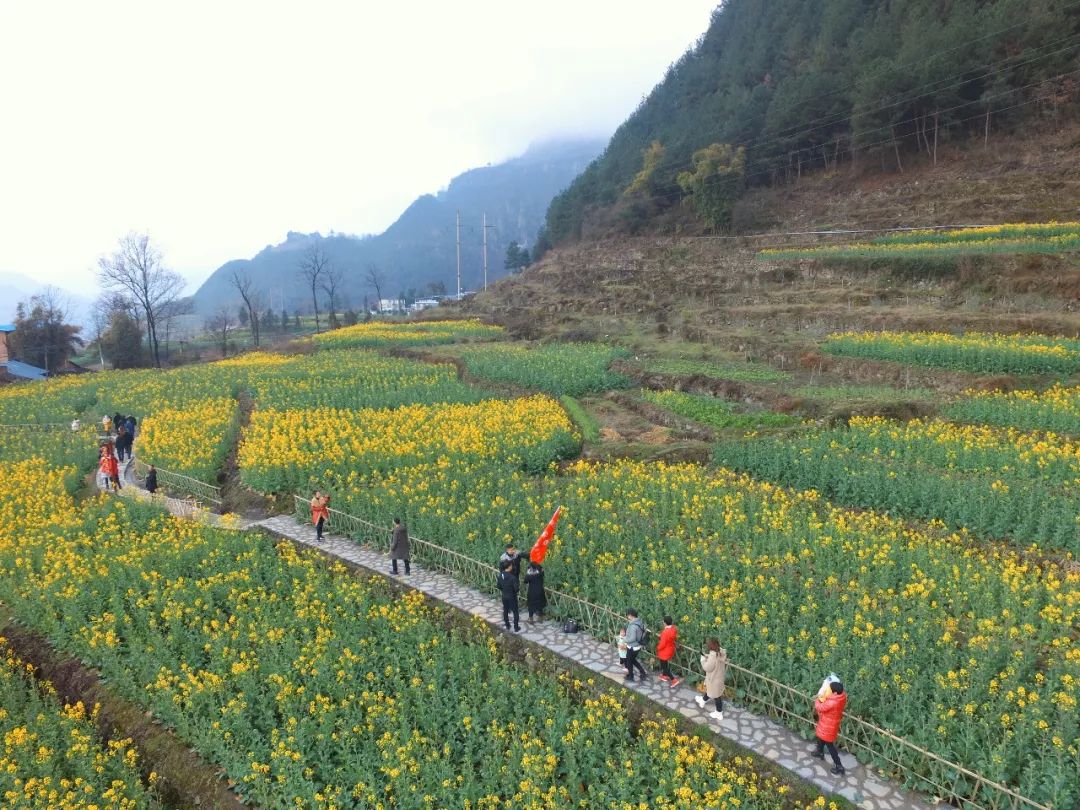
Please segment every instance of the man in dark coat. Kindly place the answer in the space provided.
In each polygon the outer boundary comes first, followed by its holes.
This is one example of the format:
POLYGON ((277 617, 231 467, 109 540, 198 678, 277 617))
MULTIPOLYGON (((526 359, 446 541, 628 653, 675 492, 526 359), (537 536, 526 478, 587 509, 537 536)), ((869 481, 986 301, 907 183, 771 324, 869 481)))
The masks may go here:
POLYGON ((400 517, 395 517, 391 540, 390 553, 393 575, 398 575, 398 560, 404 560, 404 571, 406 575, 410 575, 410 543, 406 526, 401 523, 400 517))
POLYGON ((502 603, 505 629, 511 631, 510 618, 511 612, 514 619, 513 632, 520 632, 518 597, 520 586, 518 578, 513 572, 511 562, 503 563, 501 570, 497 576, 497 583, 502 595, 502 603))
POLYGON ((525 572, 525 581, 527 589, 527 600, 528 617, 530 622, 534 621, 534 614, 542 618, 547 602, 544 587, 544 572, 541 565, 531 561, 525 572))

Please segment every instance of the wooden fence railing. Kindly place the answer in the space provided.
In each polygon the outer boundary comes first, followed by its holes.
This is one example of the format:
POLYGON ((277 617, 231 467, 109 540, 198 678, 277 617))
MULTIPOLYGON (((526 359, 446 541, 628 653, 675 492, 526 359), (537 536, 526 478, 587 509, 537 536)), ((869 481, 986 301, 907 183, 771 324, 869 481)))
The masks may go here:
MULTIPOLYGON (((222 504, 221 488, 182 474, 166 470, 158 467, 157 474, 159 485, 175 491, 183 492, 201 501, 209 502, 217 506, 222 504)), ((144 479, 150 466, 135 457, 134 462, 134 471, 139 478, 144 479)))
MULTIPOLYGON (((865 763, 872 763, 891 777, 953 806, 975 810, 1054 810, 1051 806, 1038 803, 1009 787, 944 758, 856 715, 846 713, 839 744, 865 763)), ((742 703, 760 714, 767 715, 810 740, 813 735, 812 696, 753 670, 728 662, 728 682, 742 703)), ((496 566, 411 535, 412 559, 481 591, 496 592, 496 566)), ((554 618, 575 618, 583 629, 599 640, 612 640, 626 623, 626 617, 613 609, 548 587, 548 611, 554 618)), ((390 529, 335 509, 330 509, 333 531, 363 543, 389 549, 390 529)), ((683 647, 674 662, 674 668, 686 676, 698 677, 698 651, 683 647)), ((310 520, 310 501, 294 495, 296 514, 301 520, 310 520)))

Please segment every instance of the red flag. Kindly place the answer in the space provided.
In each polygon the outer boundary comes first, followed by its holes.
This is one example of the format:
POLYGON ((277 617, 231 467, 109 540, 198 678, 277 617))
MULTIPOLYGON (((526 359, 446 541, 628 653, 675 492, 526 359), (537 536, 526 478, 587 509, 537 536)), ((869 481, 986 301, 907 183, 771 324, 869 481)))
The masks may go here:
POLYGON ((542 564, 547 552, 548 546, 555 533, 556 525, 561 515, 562 507, 560 506, 556 510, 553 516, 540 535, 530 552, 530 559, 535 563, 542 564))

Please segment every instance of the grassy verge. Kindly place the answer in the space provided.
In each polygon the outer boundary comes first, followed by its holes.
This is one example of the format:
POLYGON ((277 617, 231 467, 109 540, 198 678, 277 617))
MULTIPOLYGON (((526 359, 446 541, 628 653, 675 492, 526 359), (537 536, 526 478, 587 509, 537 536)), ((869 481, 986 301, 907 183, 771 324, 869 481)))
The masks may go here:
POLYGON ((600 431, 598 422, 581 404, 576 398, 564 394, 559 400, 581 433, 585 441, 589 443, 597 443, 600 438, 600 431))

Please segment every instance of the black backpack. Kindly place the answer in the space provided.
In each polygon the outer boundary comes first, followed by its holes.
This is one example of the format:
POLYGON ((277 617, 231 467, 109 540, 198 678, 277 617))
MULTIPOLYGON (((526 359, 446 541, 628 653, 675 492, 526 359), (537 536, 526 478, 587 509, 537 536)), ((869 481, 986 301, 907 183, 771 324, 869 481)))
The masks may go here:
POLYGON ((562 628, 562 631, 569 634, 578 633, 580 629, 578 622, 574 619, 570 618, 565 621, 562 628))

